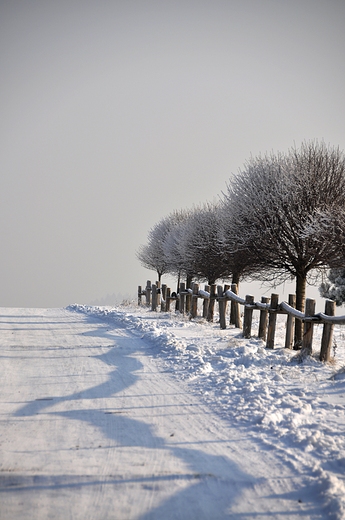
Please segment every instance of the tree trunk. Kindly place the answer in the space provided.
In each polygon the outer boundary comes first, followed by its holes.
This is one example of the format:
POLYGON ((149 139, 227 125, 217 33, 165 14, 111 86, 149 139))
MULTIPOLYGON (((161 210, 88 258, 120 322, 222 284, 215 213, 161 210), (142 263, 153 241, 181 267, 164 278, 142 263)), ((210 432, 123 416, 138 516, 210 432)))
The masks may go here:
MULTIPOLYGON (((296 275, 296 309, 304 313, 304 309, 306 294, 306 274, 301 275, 296 275)), ((303 335, 303 323, 300 319, 296 319, 295 324, 295 334, 294 349, 296 350, 301 348, 303 335)))
POLYGON ((178 274, 177 283, 177 288, 176 292, 178 293, 179 292, 180 282, 180 273, 178 274))
POLYGON ((240 273, 236 272, 234 272, 232 276, 232 284, 236 284, 237 286, 238 287, 239 287, 240 277, 240 273))

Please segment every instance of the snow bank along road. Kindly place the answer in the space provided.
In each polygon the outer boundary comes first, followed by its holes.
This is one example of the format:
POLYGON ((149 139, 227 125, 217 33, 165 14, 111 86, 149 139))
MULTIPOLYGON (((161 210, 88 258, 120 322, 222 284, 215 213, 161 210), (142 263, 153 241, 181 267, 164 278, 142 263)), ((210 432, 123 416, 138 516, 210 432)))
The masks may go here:
MULTIPOLYGON (((342 443, 333 464, 333 474, 320 467, 311 467, 309 459, 293 451, 293 445, 284 446, 277 436, 277 442, 263 442, 264 436, 249 422, 236 423, 207 403, 200 388, 203 380, 184 377, 183 355, 187 354, 181 338, 173 342, 173 329, 160 335, 160 343, 153 340, 152 333, 157 337, 159 322, 152 313, 139 317, 121 311, 108 313, 59 309, 2 309, 0 311, 1 401, 0 408, 0 519, 84 519, 101 520, 114 519, 163 520, 167 519, 206 520, 233 518, 246 519, 342 518, 344 489, 341 474, 345 458, 342 443), (162 353, 162 338, 179 352, 171 363, 162 353)), ((196 358, 195 330, 205 338, 211 327, 186 322, 184 333, 189 339, 189 359, 196 358)), ((204 363, 203 376, 214 373, 213 365, 204 363)), ((214 364, 223 358, 215 352, 215 342, 211 348, 214 364)), ((343 425, 338 413, 337 426, 332 431, 335 435, 343 425)), ((209 391, 212 387, 212 379, 203 381, 209 391)), ((270 422, 276 425, 283 420, 278 417, 270 422)), ((236 364, 240 374, 245 365, 236 364)), ((174 318, 165 317, 174 326, 174 318)), ((268 420, 261 422, 268 428, 268 420)), ((344 382, 340 381, 344 393, 344 382)))

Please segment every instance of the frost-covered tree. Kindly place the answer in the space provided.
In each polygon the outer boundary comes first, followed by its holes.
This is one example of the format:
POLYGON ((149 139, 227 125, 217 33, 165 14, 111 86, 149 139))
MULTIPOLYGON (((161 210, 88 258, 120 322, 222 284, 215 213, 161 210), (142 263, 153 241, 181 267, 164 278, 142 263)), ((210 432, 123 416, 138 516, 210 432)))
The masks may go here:
POLYGON ((184 219, 185 211, 175 211, 162 219, 149 230, 147 242, 145 245, 141 245, 137 253, 137 257, 143 267, 148 269, 157 271, 158 279, 160 281, 163 274, 170 272, 169 262, 165 255, 164 249, 164 245, 168 235, 173 228, 178 225, 178 223, 184 219))
POLYGON ((219 230, 222 223, 219 203, 206 203, 194 209, 185 221, 179 239, 179 243, 185 266, 194 276, 211 284, 215 283, 217 279, 226 277, 228 273, 223 257, 221 244, 219 238, 219 230))
POLYGON ((345 264, 345 208, 338 205, 320 209, 312 221, 306 226, 304 234, 307 239, 310 236, 318 236, 320 241, 322 241, 326 244, 332 244, 334 249, 334 254, 330 260, 329 267, 334 268, 343 268, 345 264))
POLYGON ((160 256, 159 253, 152 243, 148 244, 140 245, 137 253, 137 257, 143 267, 157 272, 157 277, 160 282, 162 275, 166 273, 166 268, 164 260, 164 257, 160 256))
POLYGON ((236 225, 229 214, 228 199, 225 195, 220 211, 220 219, 221 223, 219 227, 218 236, 221 252, 222 262, 225 267, 226 278, 231 278, 233 284, 239 285, 240 281, 244 278, 249 278, 260 272, 260 265, 255 255, 252 254, 251 248, 244 249, 241 236, 241 228, 236 225))
POLYGON ((335 301, 337 306, 341 306, 345 301, 345 268, 334 268, 329 270, 328 277, 328 281, 322 283, 319 289, 319 291, 322 297, 331 299, 335 301))
POLYGON ((188 288, 195 273, 192 270, 191 265, 186 262, 184 245, 182 239, 185 232, 186 221, 189 219, 192 212, 191 210, 184 210, 179 212, 179 218, 171 228, 166 236, 163 244, 162 245, 166 262, 168 267, 168 272, 177 276, 179 286, 179 281, 182 276, 186 277, 187 288, 188 288))
MULTIPOLYGON (((262 279, 280 281, 287 277, 294 277, 296 281, 296 307, 303 312, 305 297, 307 276, 313 270, 331 265, 333 260, 339 257, 338 245, 331 241, 325 242, 319 234, 312 231, 321 211, 327 208, 342 208, 345 198, 345 155, 337 148, 332 148, 317 142, 306 142, 299 148, 294 147, 285 154, 271 154, 250 159, 241 172, 233 178, 224 197, 224 202, 230 225, 230 237, 234 250, 256 263, 262 279)), ((297 319, 295 330, 295 341, 300 342, 302 338, 302 323, 297 319)))
POLYGON ((162 250, 160 246, 161 242, 160 243, 159 235, 164 236, 164 230, 165 226, 163 223, 159 223, 151 229, 149 233, 148 239, 148 243, 140 246, 137 252, 137 257, 143 267, 157 272, 158 280, 160 281, 163 274, 167 273, 167 267, 162 250))

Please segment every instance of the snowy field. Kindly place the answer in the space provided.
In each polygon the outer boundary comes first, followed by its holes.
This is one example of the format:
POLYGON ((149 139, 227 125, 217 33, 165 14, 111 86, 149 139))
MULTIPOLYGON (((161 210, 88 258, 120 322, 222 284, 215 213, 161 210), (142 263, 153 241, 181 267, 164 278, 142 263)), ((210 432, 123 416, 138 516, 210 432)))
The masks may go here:
MULTIPOLYGON (((74 305, 66 309, 0 309, 1 358, 0 491, 0 519, 117 519, 164 520, 284 518, 345 519, 345 327, 336 327, 332 363, 322 364, 314 357, 299 362, 295 352, 284 350, 284 318, 279 316, 275 350, 267 350, 257 337, 245 341, 238 329, 220 330, 217 323, 210 324, 201 319, 191 320, 178 314, 153 312, 144 307, 122 306, 115 308, 74 305)), ((315 326, 315 353, 320 342, 321 327, 315 326)), ((253 334, 258 329, 254 321, 253 334)))

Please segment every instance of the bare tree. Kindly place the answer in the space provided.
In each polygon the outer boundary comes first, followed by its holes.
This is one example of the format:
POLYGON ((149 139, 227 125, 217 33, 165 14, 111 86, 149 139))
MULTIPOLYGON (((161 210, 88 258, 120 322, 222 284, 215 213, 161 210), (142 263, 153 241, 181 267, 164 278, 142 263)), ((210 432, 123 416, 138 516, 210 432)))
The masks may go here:
MULTIPOLYGON (((330 148, 323 143, 309 142, 303 144, 299 149, 294 147, 286 154, 273 154, 252 158, 241 172, 233 178, 224 201, 232 231, 233 249, 240 254, 247 255, 252 261, 257 263, 262 279, 280 281, 289 277, 296 278, 296 307, 303 312, 304 306, 307 276, 312 271, 332 264, 339 256, 336 243, 324 240, 320 234, 312 231, 321 211, 327 208, 341 208, 345 199, 345 155, 337 148, 330 148)), ((301 342, 302 337, 302 323, 297 320, 295 330, 295 343, 301 342)))

